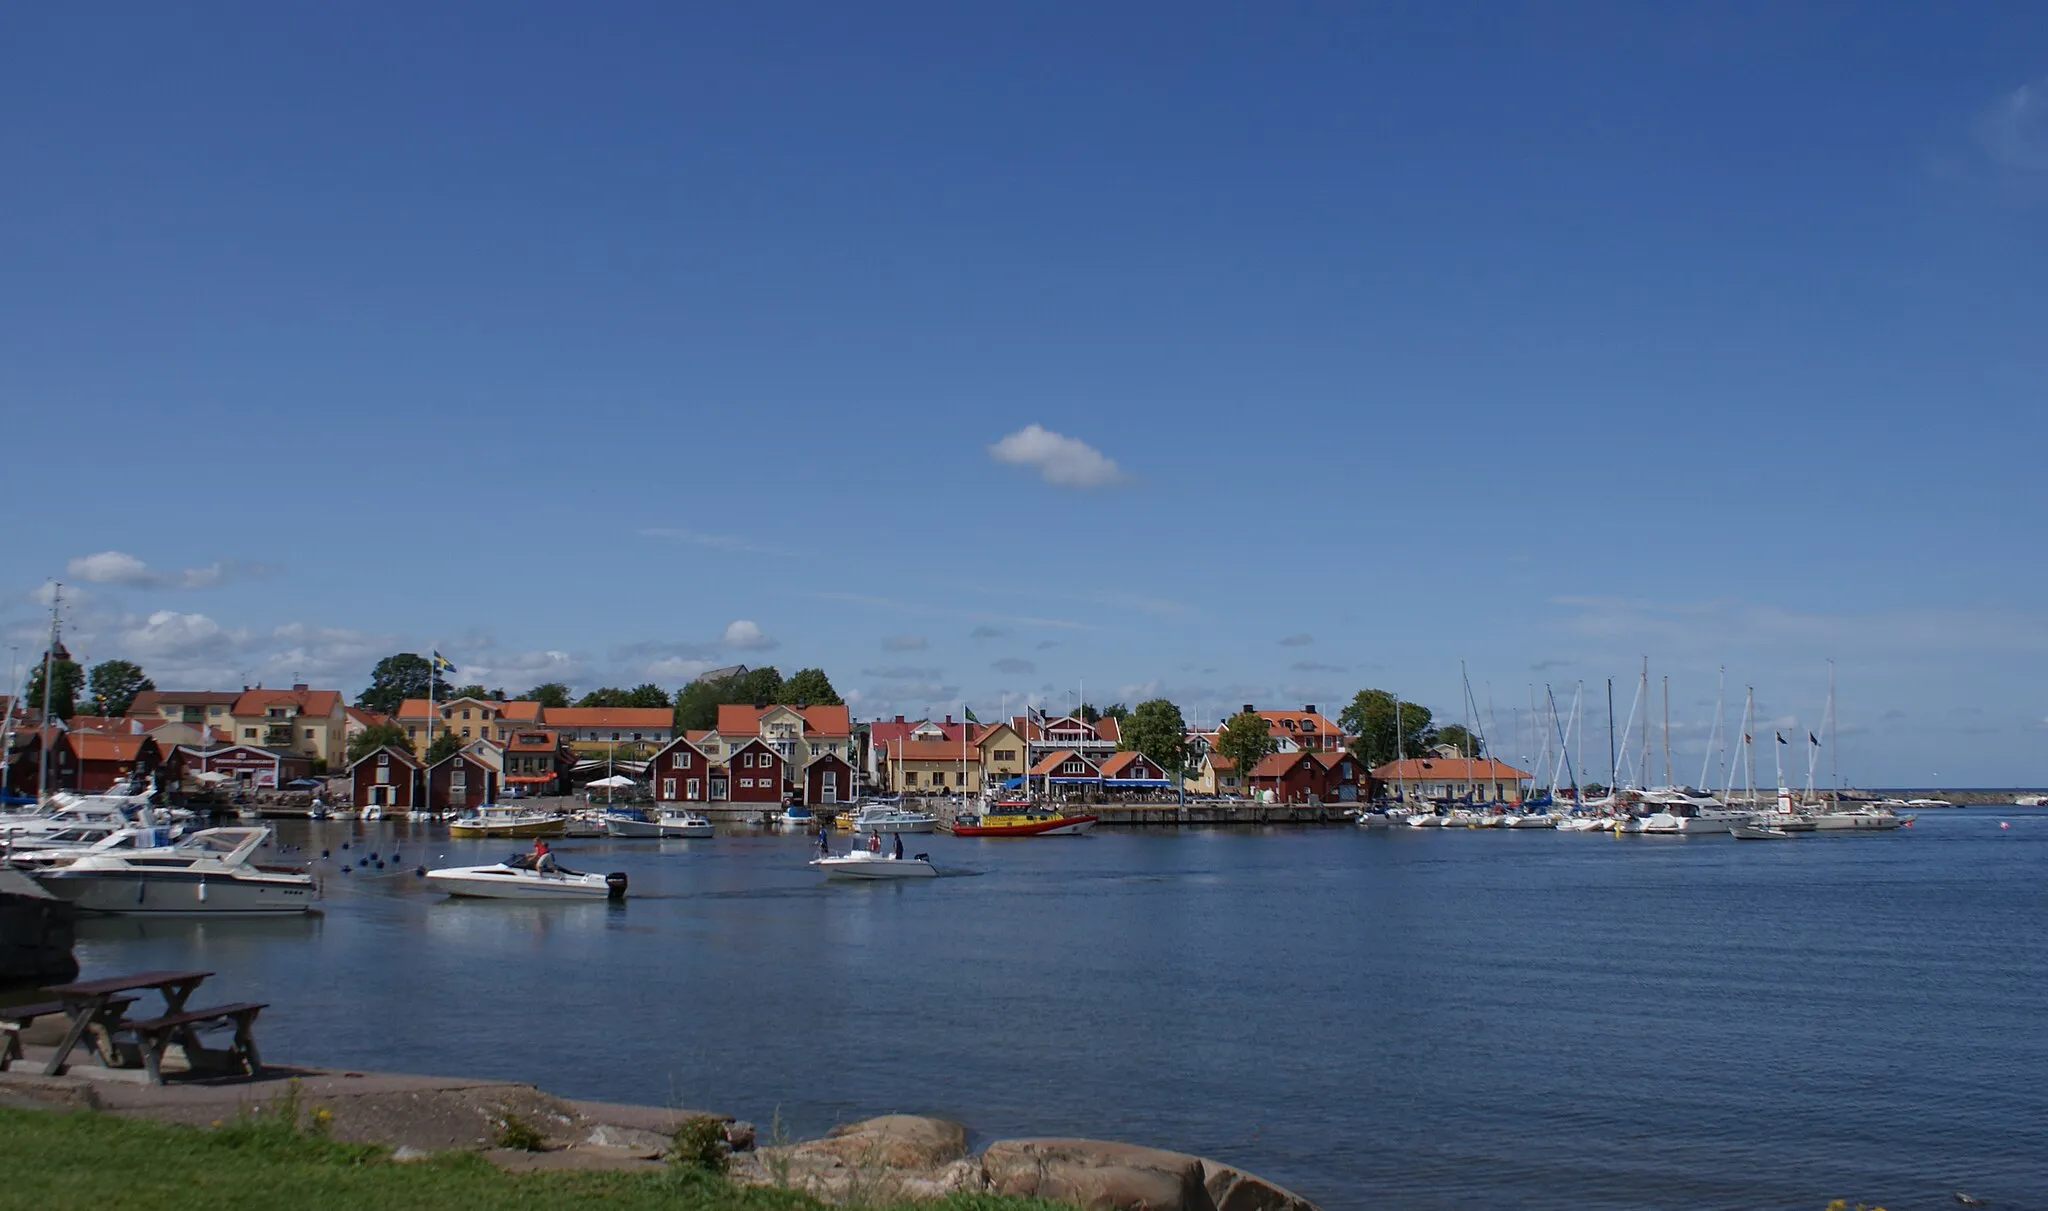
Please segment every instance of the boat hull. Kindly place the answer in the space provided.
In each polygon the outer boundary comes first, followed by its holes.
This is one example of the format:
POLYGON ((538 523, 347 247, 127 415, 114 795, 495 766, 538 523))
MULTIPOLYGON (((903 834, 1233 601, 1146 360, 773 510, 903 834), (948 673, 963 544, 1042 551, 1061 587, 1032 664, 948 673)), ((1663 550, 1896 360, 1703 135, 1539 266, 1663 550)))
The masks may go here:
POLYGON ((464 838, 533 838, 562 836, 566 829, 566 820, 558 817, 551 819, 503 823, 495 822, 455 821, 449 825, 450 836, 464 838))
POLYGON ((1823 812, 1809 816, 1815 831, 1884 831, 1899 828, 1906 822, 1906 818, 1890 815, 1843 812, 1839 813, 1823 812))
POLYGON ((1090 831, 1099 820, 1090 814, 1081 816, 1057 817, 1012 824, 998 824, 954 825, 953 832, 959 836, 1017 837, 1030 836, 1078 836, 1090 831))
POLYGON ((288 877, 199 875, 186 872, 139 873, 127 871, 80 871, 61 869, 43 874, 38 881, 47 891, 84 912, 127 915, 178 914, 292 914, 311 910, 315 892, 310 879, 288 877))
POLYGON ((481 868, 451 868, 429 871, 426 877, 430 886, 456 897, 473 898, 552 901, 581 901, 623 898, 625 881, 620 877, 616 892, 606 876, 573 872, 540 873, 497 867, 481 868))
POLYGON ((1737 824, 1730 827, 1728 831, 1736 840, 1758 840, 1791 839, 1793 834, 1778 828, 1748 824, 1737 824))
POLYGON ((917 858, 896 859, 892 856, 860 854, 813 859, 810 863, 831 879, 861 881, 895 880, 936 877, 937 871, 927 859, 917 858))
POLYGON ((863 834, 930 834, 936 830, 937 819, 930 819, 911 821, 872 821, 855 819, 852 831, 863 834))

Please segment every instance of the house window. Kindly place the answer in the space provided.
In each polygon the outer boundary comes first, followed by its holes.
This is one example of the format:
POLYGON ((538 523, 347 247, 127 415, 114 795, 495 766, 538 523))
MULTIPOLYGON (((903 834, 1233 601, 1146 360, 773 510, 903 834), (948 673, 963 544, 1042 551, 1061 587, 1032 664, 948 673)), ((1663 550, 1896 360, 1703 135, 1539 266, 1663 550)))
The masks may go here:
POLYGON ((252 727, 243 728, 243 735, 245 739, 253 740, 257 734, 256 729, 252 727))
POLYGON ((1072 761, 1065 764, 1063 768, 1065 773, 1070 774, 1079 774, 1083 772, 1084 768, 1083 764, 1078 761, 1072 761))
POLYGON ((703 746, 705 754, 715 756, 720 752, 720 746, 715 742, 708 742, 703 746))
POLYGON ((461 738, 468 739, 471 735, 471 729, 466 726, 461 729, 461 738))
POLYGON ((995 750, 993 755, 994 760, 1006 762, 1015 760, 1017 751, 1008 749, 1001 750, 995 750))
POLYGON ((461 789, 466 787, 466 770, 458 768, 451 772, 451 787, 461 789))
POLYGON ((743 788, 751 788, 755 781, 750 777, 744 777, 739 780, 739 786, 743 788))
POLYGON ((674 800, 676 790, 676 780, 672 778, 664 778, 662 782, 662 788, 661 797, 665 800, 674 800))
POLYGON ((637 733, 632 733, 632 737, 633 741, 638 742, 642 740, 642 733, 635 732, 637 733))
POLYGON ((611 740, 615 742, 621 739, 621 735, 618 731, 611 734, 611 740))
POLYGON ((417 727, 407 727, 408 740, 416 740, 418 736, 418 731, 417 727))
POLYGON ((914 771, 906 771, 904 775, 905 786, 914 786, 918 784, 918 774, 914 771))
POLYGON ((464 708, 461 713, 461 718, 467 720, 471 718, 471 712, 469 708, 464 708))
POLYGON ((388 766, 390 763, 390 757, 388 753, 379 753, 378 766, 388 766))
POLYGON ((672 767, 678 769, 686 769, 690 767, 690 763, 689 754, 685 752, 679 752, 673 755, 672 762, 672 767))

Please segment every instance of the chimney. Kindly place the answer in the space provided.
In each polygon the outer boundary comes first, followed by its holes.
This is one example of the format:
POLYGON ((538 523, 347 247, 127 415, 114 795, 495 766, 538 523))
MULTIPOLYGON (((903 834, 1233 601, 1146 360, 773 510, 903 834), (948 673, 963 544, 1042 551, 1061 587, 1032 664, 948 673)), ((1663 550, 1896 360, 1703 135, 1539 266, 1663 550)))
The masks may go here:
POLYGON ((1242 708, 1242 713, 1249 713, 1253 712, 1254 708, 1253 704, 1244 704, 1242 708))
POLYGON ((944 722, 946 725, 950 725, 954 722, 952 717, 949 712, 945 717, 944 722))
POLYGON ((1304 712, 1312 715, 1318 713, 1315 704, 1306 704, 1304 708, 1304 712))
POLYGON ((298 692, 309 691, 309 685, 305 683, 295 683, 292 687, 293 691, 298 692))
POLYGON ((894 722, 897 724, 904 724, 906 720, 904 715, 900 714, 895 716, 894 722))

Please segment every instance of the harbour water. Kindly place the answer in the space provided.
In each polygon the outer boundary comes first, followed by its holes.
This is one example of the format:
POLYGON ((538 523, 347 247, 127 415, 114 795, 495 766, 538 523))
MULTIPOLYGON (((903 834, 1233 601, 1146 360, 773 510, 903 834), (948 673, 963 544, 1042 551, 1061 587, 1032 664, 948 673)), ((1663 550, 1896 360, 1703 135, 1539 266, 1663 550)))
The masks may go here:
POLYGON ((457 843, 423 825, 285 824, 281 843, 330 850, 321 913, 304 920, 98 920, 79 926, 86 975, 189 964, 219 971, 209 991, 270 1002, 261 1031, 266 1054, 279 1060, 520 1079, 569 1096, 714 1108, 803 1134, 891 1110, 960 1118, 980 1137, 1086 1134, 1210 1155, 1286 1184, 1330 1208, 1819 1208, 1833 1198, 1931 1210, 1962 1189, 2009 1209, 2048 1204, 2048 811, 1978 807, 1931 814, 1898 833, 1814 835, 1774 844, 1493 830, 1165 830, 1034 841, 905 838, 958 877, 885 885, 822 885, 803 837, 750 833, 692 842, 559 841, 565 866, 631 874, 624 905, 444 901, 409 870, 500 857, 516 843, 457 843), (399 863, 343 875, 371 851, 399 863))

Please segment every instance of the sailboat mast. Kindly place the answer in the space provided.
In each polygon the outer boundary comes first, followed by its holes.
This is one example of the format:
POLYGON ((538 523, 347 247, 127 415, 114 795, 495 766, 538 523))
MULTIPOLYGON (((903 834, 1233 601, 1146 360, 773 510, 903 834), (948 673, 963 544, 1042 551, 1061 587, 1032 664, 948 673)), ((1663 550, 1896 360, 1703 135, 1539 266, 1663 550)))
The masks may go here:
POLYGON ((1840 800, 1840 780, 1838 759, 1836 755, 1838 732, 1838 721, 1836 711, 1835 680, 1835 662, 1832 658, 1828 660, 1828 674, 1829 682, 1827 712, 1828 716, 1831 798, 1838 808, 1840 800))
POLYGON ((1666 788, 1672 787, 1671 769, 1669 676, 1664 674, 1662 681, 1663 709, 1662 742, 1663 746, 1664 784, 1666 788))
POLYGON ((1613 687, 1612 678, 1608 677, 1606 682, 1610 748, 1610 774, 1608 786, 1610 800, 1615 792, 1615 784, 1618 777, 1618 761, 1614 723, 1613 687))
POLYGON ((50 636, 45 656, 45 678, 42 688, 42 713, 41 732, 38 742, 38 805, 47 799, 51 714, 54 651, 60 639, 61 582, 53 582, 50 636))

